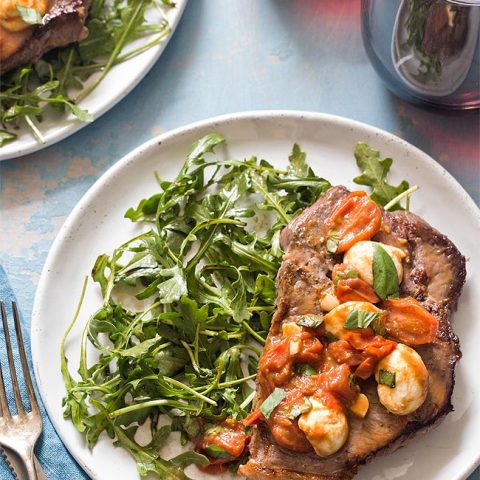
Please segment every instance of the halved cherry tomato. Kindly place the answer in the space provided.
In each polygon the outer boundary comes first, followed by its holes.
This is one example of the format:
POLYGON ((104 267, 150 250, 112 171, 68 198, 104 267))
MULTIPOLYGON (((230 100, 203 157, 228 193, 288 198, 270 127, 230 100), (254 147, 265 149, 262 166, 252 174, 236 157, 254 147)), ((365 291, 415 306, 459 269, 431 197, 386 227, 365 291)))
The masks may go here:
POLYGON ((365 281, 359 278, 353 278, 351 279, 342 279, 336 284, 335 293, 340 303, 344 303, 348 301, 361 301, 373 303, 377 303, 381 300, 376 294, 373 288, 365 281))
POLYGON ((365 191, 354 191, 349 194, 332 213, 326 222, 329 231, 338 233, 339 239, 337 250, 338 253, 347 251, 352 245, 362 240, 368 240, 376 234, 380 228, 382 218, 381 211, 377 204, 372 200, 368 196, 365 191))
POLYGON ((406 298, 388 300, 383 303, 384 309, 388 312, 384 324, 389 335, 408 345, 421 345, 430 343, 435 339, 438 329, 438 320, 433 316, 414 298, 408 297, 406 298))
POLYGON ((367 357, 357 368, 355 371, 355 375, 360 378, 364 379, 364 380, 370 377, 374 372, 377 364, 377 360, 375 358, 371 357, 367 357))
POLYGON ((299 352, 295 356, 295 361, 299 363, 310 363, 308 364, 316 363, 320 361, 323 350, 323 344, 309 333, 305 332, 300 335, 301 341, 301 347, 299 352))
POLYGON ((262 363, 263 368, 272 371, 276 371, 280 370, 289 363, 290 354, 289 349, 289 340, 284 338, 281 342, 274 346, 265 353, 262 363))
POLYGON ((345 335, 343 339, 350 343, 350 345, 368 356, 374 357, 379 360, 387 355, 396 348, 397 343, 387 339, 379 335, 372 335, 365 333, 350 332, 345 335))
POLYGON ((338 263, 340 264, 335 264, 332 270, 332 279, 335 284, 339 281, 344 279, 359 278, 359 274, 357 270, 356 270, 351 266, 347 264, 343 263, 338 263))
POLYGON ((208 430, 197 444, 197 450, 212 458, 215 464, 227 463, 232 461, 241 456, 246 447, 249 438, 245 431, 245 426, 241 423, 231 419, 227 419, 220 424, 215 426, 208 430))
POLYGON ((241 423, 246 427, 252 426, 260 421, 264 418, 262 413, 259 408, 258 408, 253 411, 245 418, 239 423, 241 423))
POLYGON ((342 364, 346 364, 351 367, 357 366, 363 362, 365 358, 361 353, 350 345, 350 343, 342 339, 337 341, 331 342, 328 346, 328 352, 333 358, 336 362, 342 364))

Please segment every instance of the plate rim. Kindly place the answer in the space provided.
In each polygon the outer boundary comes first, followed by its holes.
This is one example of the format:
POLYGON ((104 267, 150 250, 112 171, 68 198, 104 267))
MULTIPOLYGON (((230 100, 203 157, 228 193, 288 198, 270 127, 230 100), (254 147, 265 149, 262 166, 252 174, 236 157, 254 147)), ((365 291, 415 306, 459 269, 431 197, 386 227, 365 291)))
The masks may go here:
MULTIPOLYGON (((37 326, 40 319, 38 314, 46 288, 48 284, 47 280, 64 238, 64 232, 69 230, 77 221, 87 205, 104 187, 104 183, 115 177, 120 171, 143 156, 156 147, 160 148, 161 144, 209 127, 213 129, 217 128, 224 123, 246 120, 260 120, 290 119, 300 121, 305 120, 330 122, 344 127, 362 129, 375 136, 381 136, 385 140, 393 141, 438 172, 448 180, 457 193, 463 197, 464 202, 463 206, 474 219, 480 228, 480 210, 468 193, 452 175, 429 155, 410 143, 394 134, 382 129, 360 121, 341 116, 313 111, 295 110, 275 110, 256 110, 237 112, 216 116, 184 125, 158 135, 133 149, 112 165, 94 182, 80 199, 69 214, 60 228, 50 248, 41 273, 35 294, 31 317, 30 336, 32 360, 35 378, 45 409, 54 428, 66 448, 75 460, 88 475, 93 474, 77 453, 73 451, 68 447, 66 434, 62 430, 61 425, 54 415, 50 415, 50 405, 45 402, 43 393, 45 385, 38 380, 40 376, 38 370, 41 349, 36 332, 37 326)), ((466 479, 480 464, 480 450, 476 457, 460 471, 457 480, 466 479)))
MULTIPOLYGON (((167 46, 173 36, 185 10, 188 0, 176 0, 175 11, 170 22, 170 32, 163 41, 153 48, 156 50, 155 54, 149 62, 145 64, 133 81, 124 88, 118 91, 116 96, 97 111, 90 111, 94 117, 93 122, 83 122, 76 120, 70 122, 66 128, 57 135, 55 133, 43 144, 37 141, 24 148, 20 147, 9 153, 3 153, 0 147, 0 162, 12 160, 49 148, 95 122, 123 100, 132 92, 151 70, 158 60, 167 46)), ((105 79, 108 78, 108 74, 105 79)))

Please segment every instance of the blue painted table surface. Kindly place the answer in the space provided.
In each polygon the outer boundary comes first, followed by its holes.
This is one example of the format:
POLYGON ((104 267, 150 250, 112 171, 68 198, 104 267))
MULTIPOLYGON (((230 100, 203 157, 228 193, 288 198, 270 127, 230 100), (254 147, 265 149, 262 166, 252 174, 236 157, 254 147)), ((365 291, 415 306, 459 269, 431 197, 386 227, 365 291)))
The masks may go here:
MULTIPOLYGON (((478 205, 480 201, 480 155, 479 112, 451 112, 415 106, 395 97, 386 89, 368 61, 361 40, 359 0, 190 0, 177 30, 162 56, 144 80, 120 103, 93 124, 60 143, 34 154, 0 163, 0 261, 9 276, 26 318, 30 318, 36 286, 50 246, 62 223, 80 198, 104 171, 132 149, 162 132, 198 120, 225 113, 257 109, 296 109, 332 113, 365 122, 392 132, 424 150, 445 167, 463 185, 478 205)), ((480 480, 478 469, 469 480, 480 480)))

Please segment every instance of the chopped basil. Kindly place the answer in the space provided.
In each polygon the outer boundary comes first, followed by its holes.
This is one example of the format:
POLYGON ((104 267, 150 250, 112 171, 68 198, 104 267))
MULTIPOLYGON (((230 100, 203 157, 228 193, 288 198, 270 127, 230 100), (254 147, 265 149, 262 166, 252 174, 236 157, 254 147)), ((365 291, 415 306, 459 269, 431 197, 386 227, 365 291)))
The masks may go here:
POLYGON ((268 421, 272 412, 281 402, 285 397, 286 393, 283 389, 279 388, 275 388, 273 392, 267 397, 260 407, 261 412, 268 421))
POLYGON ((340 239, 338 232, 335 231, 335 230, 331 230, 333 231, 330 231, 327 237, 326 244, 326 248, 328 252, 333 254, 337 252, 338 246, 340 239))
POLYGON ((38 25, 43 24, 42 16, 38 10, 17 4, 16 8, 22 20, 26 23, 32 25, 38 25))
POLYGON ((340 270, 335 273, 335 277, 334 282, 336 284, 341 280, 348 279, 352 279, 359 278, 359 274, 358 271, 352 268, 350 268, 346 270, 340 270))
POLYGON ((323 323, 324 319, 322 314, 310 314, 308 315, 304 315, 297 321, 297 325, 310 328, 317 328, 323 323))
POLYGON ((361 310, 352 310, 347 316, 344 324, 344 328, 349 329, 365 328, 369 327, 372 322, 378 319, 384 312, 373 312, 361 310))
POLYGON ((357 381, 357 377, 354 374, 350 374, 349 377, 349 386, 350 388, 354 388, 358 383, 357 381))
POLYGON ((307 398, 305 398, 303 402, 299 404, 294 404, 291 409, 290 412, 287 416, 290 420, 294 420, 302 414, 307 412, 311 410, 312 406, 311 401, 307 398))
POLYGON ((379 382, 377 383, 388 386, 391 388, 395 388, 396 384, 396 373, 394 372, 389 371, 380 369, 379 374, 379 382))
POLYGON ((373 264, 372 268, 373 272, 373 286, 376 293, 381 299, 392 298, 398 298, 399 292, 398 274, 394 263, 391 257, 383 247, 377 243, 374 243, 373 258, 373 264))
POLYGON ((333 333, 327 331, 325 335, 328 341, 333 342, 338 340, 338 336, 337 338, 333 333))
POLYGON ((297 364, 295 367, 295 371, 299 374, 307 376, 319 375, 319 372, 309 364, 297 364))
POLYGON ((225 450, 222 448, 214 444, 212 444, 205 448, 204 451, 208 456, 216 458, 233 458, 233 456, 225 450))
POLYGON ((378 335, 385 336, 386 334, 386 330, 385 326, 380 317, 374 319, 370 326, 374 332, 378 335))

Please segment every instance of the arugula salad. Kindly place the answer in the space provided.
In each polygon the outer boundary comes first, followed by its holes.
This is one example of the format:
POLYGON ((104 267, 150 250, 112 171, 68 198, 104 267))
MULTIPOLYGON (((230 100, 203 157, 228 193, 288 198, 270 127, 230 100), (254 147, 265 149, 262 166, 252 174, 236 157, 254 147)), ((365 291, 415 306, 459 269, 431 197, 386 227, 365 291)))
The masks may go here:
MULTIPOLYGON (((211 473, 230 468, 233 472, 245 460, 258 360, 268 332, 275 303, 275 279, 283 254, 279 242, 280 233, 289 221, 311 204, 331 186, 328 180, 317 176, 307 162, 306 155, 298 144, 294 145, 285 168, 279 169, 264 160, 252 157, 243 161, 221 158, 215 154, 226 141, 220 134, 209 134, 195 143, 177 177, 170 182, 157 176, 159 191, 124 213, 127 219, 144 224, 147 231, 97 258, 91 275, 101 291, 103 302, 85 323, 81 340, 78 375, 70 373, 65 345, 79 314, 82 300, 61 344, 62 373, 66 388, 63 404, 64 414, 84 436, 89 446, 93 447, 104 432, 135 458, 140 475, 153 474, 162 479, 188 480, 184 467, 194 464, 211 473), (161 453, 172 432, 180 432, 181 444, 189 447, 183 454, 167 459, 161 453), (140 442, 137 436, 140 429, 148 430, 148 441, 140 442), (95 351, 95 363, 87 363, 87 351, 95 351)), ((404 181, 396 187, 388 183, 387 178, 392 162, 364 143, 358 143, 354 152, 361 174, 353 181, 372 188, 372 199, 389 209, 402 208, 400 202, 416 189, 404 181)), ((273 407, 268 399, 259 409, 267 416, 273 407)))
MULTIPOLYGON (((92 0, 86 24, 90 34, 81 42, 47 52, 36 64, 28 64, 0 76, 0 147, 15 140, 17 136, 16 131, 21 126, 26 126, 40 143, 45 143, 42 133, 41 123, 44 116, 55 111, 61 114, 71 112, 80 122, 90 122, 94 119, 89 112, 79 106, 81 100, 88 96, 103 80, 114 65, 125 61, 164 41, 171 31, 164 10, 176 6, 172 0, 92 0), (162 17, 161 21, 154 23, 148 21, 148 12, 153 9, 158 10, 162 17), (135 42, 129 49, 124 47, 135 42)), ((41 24, 42 20, 38 12, 33 9, 23 8, 20 13, 24 21, 33 25, 41 24)))

